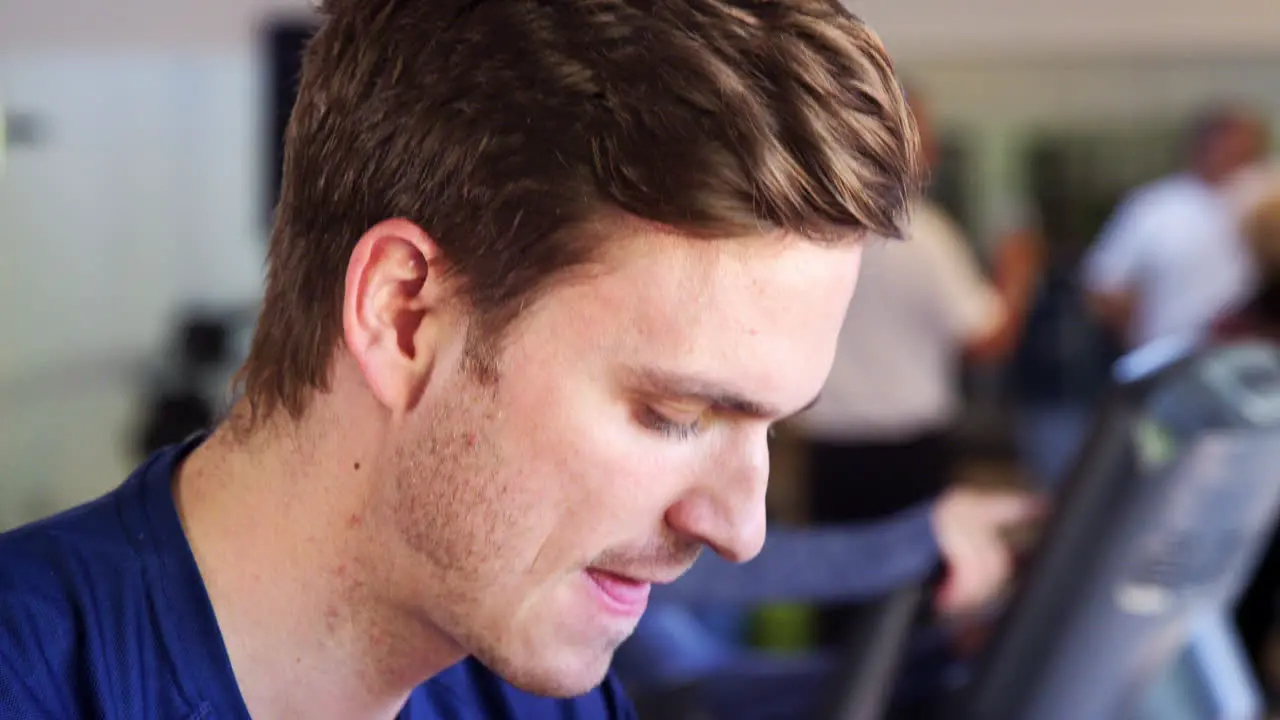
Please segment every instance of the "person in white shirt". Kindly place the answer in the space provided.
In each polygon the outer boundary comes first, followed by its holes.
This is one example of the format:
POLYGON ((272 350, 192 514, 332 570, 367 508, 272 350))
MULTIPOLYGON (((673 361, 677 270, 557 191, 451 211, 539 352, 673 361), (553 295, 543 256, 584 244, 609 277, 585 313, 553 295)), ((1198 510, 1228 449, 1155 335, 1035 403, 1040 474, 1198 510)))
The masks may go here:
MULTIPOLYGON (((819 524, 858 522, 902 512, 942 497, 944 508, 952 497, 972 490, 947 488, 953 476, 953 457, 949 436, 960 408, 959 365, 962 358, 991 359, 1002 357, 1013 347, 1036 272, 1038 248, 1024 237, 1004 245, 997 258, 995 283, 985 279, 959 227, 939 207, 923 199, 914 202, 904 241, 868 240, 863 253, 858 290, 849 307, 831 373, 816 405, 796 420, 797 429, 809 441, 810 521, 819 524)), ((1011 568, 1001 544, 995 540, 1002 529, 995 524, 975 534, 973 564, 990 568, 977 597, 1001 587, 1011 568)), ((918 93, 909 93, 927 161, 935 163, 939 152, 927 108, 918 93)), ((848 615, 839 608, 819 613, 819 637, 824 644, 839 643, 848 615)))
POLYGON ((1164 338, 1194 337, 1206 332, 1217 318, 1249 296, 1253 285, 1251 263, 1240 236, 1241 173, 1254 166, 1266 152, 1265 126, 1247 109, 1223 105, 1208 110, 1191 125, 1186 148, 1187 164, 1185 170, 1137 189, 1121 202, 1084 260, 1084 278, 1095 311, 1134 348, 1164 338))

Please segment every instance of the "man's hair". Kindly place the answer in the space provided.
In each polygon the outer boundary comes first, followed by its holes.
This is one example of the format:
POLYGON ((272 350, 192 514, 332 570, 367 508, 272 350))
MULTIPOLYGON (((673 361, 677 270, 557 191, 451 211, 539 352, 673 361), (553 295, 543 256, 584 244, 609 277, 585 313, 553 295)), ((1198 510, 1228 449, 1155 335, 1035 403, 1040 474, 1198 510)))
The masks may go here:
POLYGON ((498 334, 557 274, 590 260, 592 248, 609 241, 583 231, 590 221, 610 213, 631 215, 706 239, 774 231, 800 233, 822 243, 862 232, 897 237, 907 201, 919 186, 918 138, 886 52, 875 34, 834 0, 331 0, 323 6, 324 22, 305 51, 299 93, 286 135, 281 194, 271 239, 264 304, 242 380, 254 415, 303 412, 310 392, 327 389, 333 356, 342 336, 341 310, 348 257, 361 236, 382 219, 405 218, 419 226, 437 243, 485 333, 498 334))

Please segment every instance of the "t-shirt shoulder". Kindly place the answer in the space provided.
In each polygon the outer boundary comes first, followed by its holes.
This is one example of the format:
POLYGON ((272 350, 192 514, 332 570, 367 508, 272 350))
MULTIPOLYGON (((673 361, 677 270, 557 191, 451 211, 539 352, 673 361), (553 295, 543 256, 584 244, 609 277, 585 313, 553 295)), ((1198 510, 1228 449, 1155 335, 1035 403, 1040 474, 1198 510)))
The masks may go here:
POLYGON ((35 597, 68 599, 88 587, 108 587, 119 584, 132 572, 140 572, 141 564, 137 546, 127 536, 119 517, 118 494, 112 494, 47 519, 0 535, 0 601, 35 597))
POLYGON ((112 497, 105 498, 34 524, 0 535, 0 705, 2 717, 76 717, 67 680, 76 665, 92 603, 103 599, 86 597, 84 588, 95 588, 115 596, 112 588, 120 588, 137 562, 135 554, 121 552, 120 529, 108 520, 115 514, 112 497))
MULTIPOLYGON (((0 562, 0 717, 22 720, 39 717, 75 717, 70 694, 52 690, 63 685, 57 681, 75 656, 75 639, 79 631, 74 603, 67 594, 58 592, 56 583, 43 579, 39 576, 12 572, 12 562, 0 562)), ((0 551, 3 558, 12 548, 6 544, 0 551)))

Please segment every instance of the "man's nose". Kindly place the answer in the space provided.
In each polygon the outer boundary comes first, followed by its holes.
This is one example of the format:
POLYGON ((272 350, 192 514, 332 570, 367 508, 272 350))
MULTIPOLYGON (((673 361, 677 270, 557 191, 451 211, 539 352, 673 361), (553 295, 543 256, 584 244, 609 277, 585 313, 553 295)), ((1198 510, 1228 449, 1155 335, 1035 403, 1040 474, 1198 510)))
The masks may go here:
POLYGON ((732 457, 717 458, 694 486, 666 512, 666 522, 674 531, 703 543, 731 562, 745 562, 755 557, 762 549, 766 533, 766 494, 769 471, 769 454, 767 444, 762 441, 750 448, 735 449, 732 457))

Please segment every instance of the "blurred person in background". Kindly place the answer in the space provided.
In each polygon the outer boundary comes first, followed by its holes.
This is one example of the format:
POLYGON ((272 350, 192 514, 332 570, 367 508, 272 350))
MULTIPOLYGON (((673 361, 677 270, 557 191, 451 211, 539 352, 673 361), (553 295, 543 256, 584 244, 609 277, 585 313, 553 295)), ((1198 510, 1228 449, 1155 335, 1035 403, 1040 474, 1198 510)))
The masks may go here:
MULTIPOLYGON (((1258 287, 1245 301, 1218 321, 1215 335, 1225 338, 1254 337, 1280 341, 1280 183, 1256 200, 1243 225, 1243 232, 1250 255, 1256 265, 1258 287)), ((1278 672, 1271 649, 1280 608, 1280 534, 1275 534, 1256 568, 1253 579, 1237 603, 1236 620, 1244 646, 1258 676, 1268 687, 1269 693, 1275 698, 1280 687, 1276 682, 1278 672)))
POLYGON ((1097 403, 1111 385, 1111 366, 1123 352, 1113 333, 1091 310, 1078 268, 1093 231, 1082 217, 1079 205, 1064 191, 1062 157, 1049 151, 1038 166, 1042 174, 1032 182, 1033 221, 1024 221, 1024 226, 1032 227, 1043 248, 1043 264, 1019 341, 1008 365, 1009 391, 1016 408, 1014 431, 1022 471, 1031 482, 1048 494, 1057 492, 1087 436, 1097 403))
POLYGON ((1009 365, 1011 394, 1017 407, 1014 430, 1022 470, 1031 482, 1048 495, 1059 491, 1089 432, 1098 401, 1111 385, 1111 365, 1123 354, 1111 331, 1094 317, 1080 283, 1076 257, 1069 249, 1055 247, 1047 253, 1048 261, 1020 343, 1009 365))
POLYGON ((1184 149, 1186 167, 1180 172, 1137 189, 1119 204, 1089 252, 1082 269, 1095 312, 1133 348, 1166 337, 1194 337, 1208 331, 1219 316, 1248 296, 1252 287, 1252 265, 1239 233, 1241 180, 1267 154, 1266 126, 1251 110, 1234 104, 1210 107, 1190 124, 1184 149))
POLYGON ((882 42, 841 4, 830 0, 634 2, 331 0, 306 54, 289 130, 263 303, 242 377, 245 394, 215 431, 153 454, 121 487, 93 503, 0 536, 0 714, 7 720, 164 718, 402 720, 450 717, 599 720, 635 717, 609 665, 647 606, 651 586, 678 579, 705 546, 735 563, 755 557, 764 542, 769 427, 812 402, 830 369, 866 235, 895 236, 920 179, 916 131, 882 42))
MULTIPOLYGON (((957 224, 933 203, 921 197, 912 203, 905 241, 870 240, 865 247, 857 297, 851 303, 842 329, 833 368, 817 404, 795 420, 796 428, 810 443, 809 475, 810 521, 820 524, 842 524, 935 507, 953 516, 949 521, 965 528, 959 552, 947 558, 957 585, 943 585, 943 604, 949 592, 961 592, 965 603, 981 603, 997 594, 1008 578, 1012 564, 999 533, 1027 517, 989 512, 987 502, 998 502, 1001 494, 950 486, 957 469, 951 434, 960 409, 960 369, 962 360, 993 361, 1005 357, 1015 343, 1037 272, 1038 250, 1032 237, 1021 236, 998 251, 994 281, 985 278, 957 224)), ((918 91, 908 88, 908 98, 919 130, 926 162, 931 168, 939 159, 939 147, 927 101, 918 91)), ((850 615, 846 608, 830 608, 820 612, 818 634, 824 646, 841 643, 850 615)))

